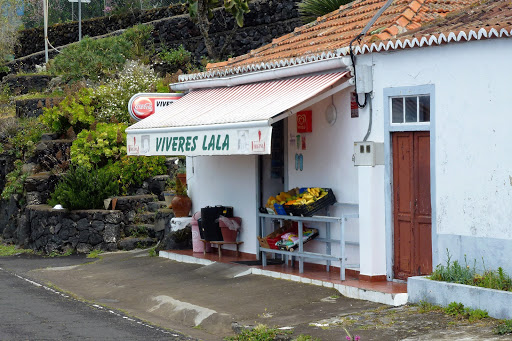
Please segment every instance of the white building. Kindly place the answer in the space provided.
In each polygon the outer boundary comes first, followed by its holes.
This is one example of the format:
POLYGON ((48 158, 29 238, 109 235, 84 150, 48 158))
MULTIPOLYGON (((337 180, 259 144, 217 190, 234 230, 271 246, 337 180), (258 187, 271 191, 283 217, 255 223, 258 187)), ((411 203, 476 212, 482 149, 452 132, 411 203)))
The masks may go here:
MULTIPOLYGON (((333 241, 331 253, 327 251, 325 242, 313 241, 303 246, 306 251, 347 257, 345 265, 360 270, 360 280, 405 279, 410 276, 429 273, 434 266, 445 261, 448 248, 453 260, 484 261, 487 268, 501 267, 512 274, 512 158, 509 145, 512 117, 509 101, 512 47, 511 4, 503 0, 466 7, 477 1, 439 1, 434 4, 415 1, 393 2, 372 25, 362 41, 353 43, 360 105, 366 100, 365 108, 355 109, 350 71, 349 45, 386 1, 367 2, 357 0, 249 54, 210 66, 207 72, 182 76, 172 89, 190 91, 166 111, 152 116, 127 129, 129 146, 137 156, 142 135, 150 135, 151 147, 147 155, 187 155, 187 181, 194 211, 209 205, 233 206, 236 214, 243 219, 241 252, 258 254, 259 207, 264 205, 268 196, 295 187, 327 187, 333 190, 338 202, 328 210, 332 217, 359 215, 344 222, 343 233, 337 225, 327 236, 327 229, 319 225, 321 239, 345 239, 344 251, 333 241), (297 133, 297 111, 312 110, 312 133, 297 133), (446 19, 440 20, 447 12, 461 10, 446 19), (420 26, 437 18, 432 25, 420 26)), ((316 258, 305 261, 322 262, 316 258)))

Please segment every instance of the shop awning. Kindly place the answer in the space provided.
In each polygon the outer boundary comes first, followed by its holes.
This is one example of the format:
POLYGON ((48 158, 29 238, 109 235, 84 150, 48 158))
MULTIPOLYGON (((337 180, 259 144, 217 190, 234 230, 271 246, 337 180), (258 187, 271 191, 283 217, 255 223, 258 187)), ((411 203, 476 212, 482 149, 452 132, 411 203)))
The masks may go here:
POLYGON ((300 110, 305 109, 304 105, 310 106, 312 100, 328 88, 346 81, 347 71, 312 76, 227 87, 195 90, 190 92, 164 110, 149 117, 127 128, 127 146, 129 155, 203 155, 270 154, 271 124, 300 110), (297 110, 289 112, 292 108, 297 110))

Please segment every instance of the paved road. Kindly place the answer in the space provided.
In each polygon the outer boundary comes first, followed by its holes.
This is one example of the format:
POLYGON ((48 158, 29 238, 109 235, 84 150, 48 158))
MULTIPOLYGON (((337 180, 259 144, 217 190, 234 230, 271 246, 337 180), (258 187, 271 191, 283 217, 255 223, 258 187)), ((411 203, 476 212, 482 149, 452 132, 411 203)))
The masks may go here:
POLYGON ((152 326, 142 321, 128 317, 119 312, 103 308, 99 306, 82 302, 44 286, 39 285, 26 279, 25 276, 16 274, 3 268, 0 258, 0 340, 149 340, 192 340, 177 333, 152 326))

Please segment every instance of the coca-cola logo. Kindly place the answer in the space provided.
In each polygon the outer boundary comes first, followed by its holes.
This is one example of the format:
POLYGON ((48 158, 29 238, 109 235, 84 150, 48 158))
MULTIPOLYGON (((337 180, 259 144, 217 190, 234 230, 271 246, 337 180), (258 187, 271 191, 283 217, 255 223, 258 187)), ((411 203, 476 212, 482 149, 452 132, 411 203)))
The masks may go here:
POLYGON ((153 113, 153 106, 152 102, 149 98, 145 97, 139 97, 133 101, 132 108, 133 112, 139 119, 143 119, 149 116, 153 113))

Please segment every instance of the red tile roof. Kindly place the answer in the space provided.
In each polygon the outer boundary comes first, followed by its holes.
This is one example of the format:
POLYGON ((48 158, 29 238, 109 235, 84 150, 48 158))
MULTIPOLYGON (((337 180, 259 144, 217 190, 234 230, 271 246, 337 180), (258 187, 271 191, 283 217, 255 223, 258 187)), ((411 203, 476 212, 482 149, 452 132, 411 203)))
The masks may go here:
MULTIPOLYGON (((395 0, 382 14, 373 25, 361 42, 354 44, 356 53, 376 52, 384 50, 444 43, 452 40, 471 39, 471 37, 512 35, 512 0, 395 0), (485 32, 480 30, 485 27, 485 32)), ((297 64, 304 62, 347 55, 349 42, 359 34, 374 15, 386 2, 386 0, 356 0, 320 18, 313 22, 297 28, 291 33, 275 39, 270 43, 246 54, 221 63, 209 64, 207 72, 193 75, 184 75, 182 81, 193 79, 208 78, 297 64)))

